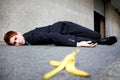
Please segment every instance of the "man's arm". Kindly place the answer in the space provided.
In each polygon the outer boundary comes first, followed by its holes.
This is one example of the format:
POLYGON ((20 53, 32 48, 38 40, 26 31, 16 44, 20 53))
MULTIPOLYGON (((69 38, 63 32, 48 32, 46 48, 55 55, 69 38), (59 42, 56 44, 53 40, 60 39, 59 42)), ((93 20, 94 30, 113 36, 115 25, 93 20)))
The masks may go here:
POLYGON ((77 44, 75 40, 65 35, 64 35, 57 33, 48 33, 47 35, 48 39, 51 39, 55 45, 62 46, 69 46, 76 47, 76 43, 77 44))
POLYGON ((92 41, 85 41, 77 42, 73 39, 72 38, 67 36, 66 38, 66 35, 64 35, 57 33, 48 33, 48 35, 46 36, 50 37, 48 38, 53 40, 51 41, 53 41, 55 45, 62 46, 66 46, 79 47, 94 47, 98 44, 96 43, 92 43, 92 41))

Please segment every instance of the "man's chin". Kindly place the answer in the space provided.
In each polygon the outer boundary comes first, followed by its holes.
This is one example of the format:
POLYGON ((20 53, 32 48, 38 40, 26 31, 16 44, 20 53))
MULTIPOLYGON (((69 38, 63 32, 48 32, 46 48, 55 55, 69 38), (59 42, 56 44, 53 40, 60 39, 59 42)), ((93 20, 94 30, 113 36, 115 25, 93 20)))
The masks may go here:
POLYGON ((25 44, 22 42, 21 41, 20 46, 23 46, 25 44))
POLYGON ((20 44, 20 46, 23 46, 25 44, 20 44))
POLYGON ((20 45, 16 45, 19 46, 23 46, 25 44, 18 44, 20 45))

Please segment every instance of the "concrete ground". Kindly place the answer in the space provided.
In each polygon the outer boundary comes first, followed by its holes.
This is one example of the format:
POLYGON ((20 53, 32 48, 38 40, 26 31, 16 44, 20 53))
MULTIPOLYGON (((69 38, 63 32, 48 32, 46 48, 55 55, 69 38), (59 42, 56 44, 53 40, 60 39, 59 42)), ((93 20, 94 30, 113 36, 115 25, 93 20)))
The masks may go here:
POLYGON ((115 44, 111 46, 105 45, 98 45, 97 47, 93 48, 75 47, 67 47, 50 45, 32 46, 6 46, 4 42, 0 42, 0 80, 43 80, 43 75, 48 72, 55 68, 49 64, 49 61, 54 59, 59 61, 63 59, 66 55, 71 53, 74 50, 78 48, 80 51, 76 56, 76 67, 79 69, 81 69, 91 74, 91 77, 87 78, 82 77, 73 75, 68 73, 64 70, 63 70, 57 74, 53 77, 48 80, 116 80, 120 79, 120 50, 119 52, 120 44, 120 38, 118 38, 118 42, 115 44))

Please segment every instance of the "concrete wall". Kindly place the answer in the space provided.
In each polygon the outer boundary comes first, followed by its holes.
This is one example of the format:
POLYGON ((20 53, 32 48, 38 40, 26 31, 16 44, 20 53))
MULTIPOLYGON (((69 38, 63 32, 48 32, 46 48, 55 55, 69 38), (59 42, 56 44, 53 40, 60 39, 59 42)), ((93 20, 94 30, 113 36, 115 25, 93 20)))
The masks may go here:
POLYGON ((0 34, 0 40, 3 40, 3 34, 10 30, 15 30, 19 31, 23 33, 30 30, 40 26, 45 26, 53 23, 57 21, 64 21, 62 20, 72 21, 87 27, 91 29, 94 29, 93 18, 94 5, 94 1, 92 0, 0 0, 0 34))
POLYGON ((105 23, 106 22, 105 24, 106 28, 106 36, 111 36, 112 35, 120 37, 120 15, 118 15, 118 13, 114 10, 113 6, 112 6, 110 1, 109 1, 107 2, 106 3, 105 15, 106 17, 105 23))
POLYGON ((105 16, 105 15, 104 12, 105 14, 104 8, 104 4, 103 0, 94 0, 94 9, 95 11, 103 16, 105 16))

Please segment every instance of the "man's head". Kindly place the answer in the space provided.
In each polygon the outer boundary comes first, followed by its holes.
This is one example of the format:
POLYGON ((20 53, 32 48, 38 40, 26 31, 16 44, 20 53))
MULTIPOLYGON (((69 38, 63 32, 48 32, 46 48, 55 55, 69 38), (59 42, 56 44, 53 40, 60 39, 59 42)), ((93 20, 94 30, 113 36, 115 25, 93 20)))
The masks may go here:
POLYGON ((4 39, 7 44, 10 45, 20 46, 25 44, 25 40, 22 34, 18 32, 14 31, 10 31, 8 32, 4 35, 4 39))

